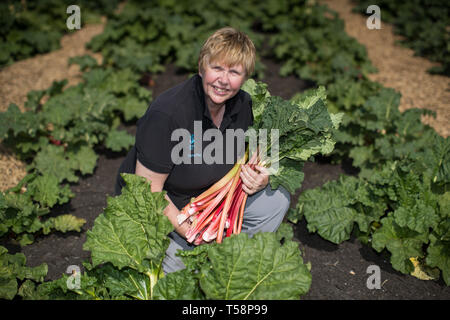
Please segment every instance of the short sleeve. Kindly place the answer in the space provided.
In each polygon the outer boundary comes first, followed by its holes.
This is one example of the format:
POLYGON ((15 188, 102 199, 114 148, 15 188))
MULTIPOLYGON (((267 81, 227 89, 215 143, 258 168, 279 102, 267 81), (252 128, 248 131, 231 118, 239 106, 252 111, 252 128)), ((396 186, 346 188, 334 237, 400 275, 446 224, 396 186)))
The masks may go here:
POLYGON ((140 119, 137 125, 136 140, 136 144, 137 158, 141 164, 150 170, 160 173, 169 173, 172 169, 174 164, 171 159, 171 155, 172 145, 171 136, 173 128, 172 121, 170 117, 164 113, 157 111, 149 111, 140 119))

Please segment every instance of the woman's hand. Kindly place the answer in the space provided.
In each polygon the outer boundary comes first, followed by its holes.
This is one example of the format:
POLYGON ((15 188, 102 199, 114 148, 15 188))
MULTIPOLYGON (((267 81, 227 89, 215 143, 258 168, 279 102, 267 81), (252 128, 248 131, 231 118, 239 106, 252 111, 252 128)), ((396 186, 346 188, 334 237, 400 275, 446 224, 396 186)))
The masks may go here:
POLYGON ((240 176, 242 180, 243 184, 242 183, 242 188, 249 196, 265 188, 269 182, 269 178, 270 174, 267 168, 260 166, 256 165, 254 169, 251 169, 249 165, 241 165, 241 171, 240 176))

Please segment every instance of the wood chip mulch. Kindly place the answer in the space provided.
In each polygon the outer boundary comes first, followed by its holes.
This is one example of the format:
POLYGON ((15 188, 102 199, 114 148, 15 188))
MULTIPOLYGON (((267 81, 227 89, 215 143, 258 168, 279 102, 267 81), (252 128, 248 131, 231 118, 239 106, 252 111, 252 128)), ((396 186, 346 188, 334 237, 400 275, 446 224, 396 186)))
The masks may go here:
POLYGON ((368 17, 352 12, 354 6, 350 0, 323 0, 319 2, 325 4, 330 8, 337 12, 340 18, 344 20, 346 33, 354 38, 360 43, 365 46, 369 57, 373 65, 378 69, 378 73, 370 74, 369 79, 380 83, 386 87, 390 87, 401 93, 402 97, 399 106, 400 111, 412 108, 423 108, 432 110, 436 112, 436 118, 428 117, 423 117, 422 121, 435 129, 437 133, 446 138, 450 135, 450 77, 428 74, 428 69, 439 64, 418 56, 414 56, 414 51, 395 43, 403 38, 394 34, 392 25, 383 22, 383 12, 381 8, 381 29, 367 29, 366 22, 368 17))

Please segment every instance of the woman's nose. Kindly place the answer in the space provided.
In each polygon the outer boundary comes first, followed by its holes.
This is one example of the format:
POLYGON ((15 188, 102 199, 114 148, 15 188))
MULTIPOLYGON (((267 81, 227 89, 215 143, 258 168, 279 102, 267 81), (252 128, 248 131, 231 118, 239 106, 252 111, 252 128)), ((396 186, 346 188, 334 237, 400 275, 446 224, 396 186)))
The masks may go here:
POLYGON ((219 78, 219 83, 223 84, 224 85, 228 84, 229 81, 228 76, 228 72, 226 71, 224 71, 220 73, 219 78))

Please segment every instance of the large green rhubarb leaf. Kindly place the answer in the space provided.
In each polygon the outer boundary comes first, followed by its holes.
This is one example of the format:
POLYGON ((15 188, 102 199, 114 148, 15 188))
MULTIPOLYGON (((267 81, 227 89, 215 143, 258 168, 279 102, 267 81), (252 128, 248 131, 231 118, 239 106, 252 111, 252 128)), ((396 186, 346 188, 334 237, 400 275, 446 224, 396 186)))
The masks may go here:
POLYGON ((154 288, 154 299, 159 300, 198 300, 204 298, 198 285, 198 281, 192 275, 188 269, 184 269, 177 272, 170 273, 161 279, 157 282, 154 288))
POLYGON ((320 188, 307 190, 300 195, 298 204, 295 212, 291 212, 289 219, 295 222, 303 215, 304 215, 308 223, 307 227, 310 232, 317 232, 325 239, 337 244, 349 239, 355 223, 357 223, 360 230, 364 232, 368 232, 370 223, 378 220, 384 213, 385 208, 384 204, 378 202, 369 195, 365 182, 354 177, 348 176, 342 176, 336 181, 330 181, 320 188))
POLYGON ((372 237, 372 246, 376 251, 381 252, 385 247, 391 254, 391 263, 394 269, 406 274, 411 273, 414 269, 412 262, 410 260, 411 256, 415 258, 424 256, 424 253, 422 249, 423 244, 428 241, 428 233, 419 233, 406 227, 401 227, 396 224, 391 214, 389 216, 381 220, 382 227, 376 230, 372 237))
POLYGON ((270 184, 272 189, 275 189, 282 185, 292 194, 294 194, 296 190, 300 188, 304 179, 303 167, 303 163, 286 158, 280 161, 280 167, 278 171, 274 174, 270 176, 270 184))
POLYGON ((287 240, 282 246, 275 233, 257 233, 251 239, 245 232, 238 235, 224 239, 223 244, 212 244, 207 248, 208 263, 204 264, 201 270, 200 285, 206 296, 211 299, 236 299, 240 300, 255 299, 297 299, 308 291, 311 283, 311 274, 303 263, 297 243, 287 240))
POLYGON ((109 289, 110 295, 114 297, 123 297, 128 296, 138 300, 148 300, 152 299, 152 289, 154 285, 152 275, 157 278, 157 270, 155 273, 149 272, 146 274, 141 273, 129 268, 125 268, 121 270, 116 269, 110 265, 104 265, 101 271, 104 278, 104 286, 109 289))
POLYGON ((122 174, 127 185, 123 188, 122 195, 107 199, 107 206, 103 213, 96 219, 93 229, 87 233, 87 240, 84 245, 84 250, 90 250, 94 267, 105 262, 110 262, 118 268, 130 267, 144 273, 147 269, 143 264, 145 258, 159 264, 163 257, 170 241, 166 235, 174 229, 172 225, 163 212, 168 203, 164 196, 165 192, 157 193, 151 193, 150 185, 145 178, 130 174, 122 174))

